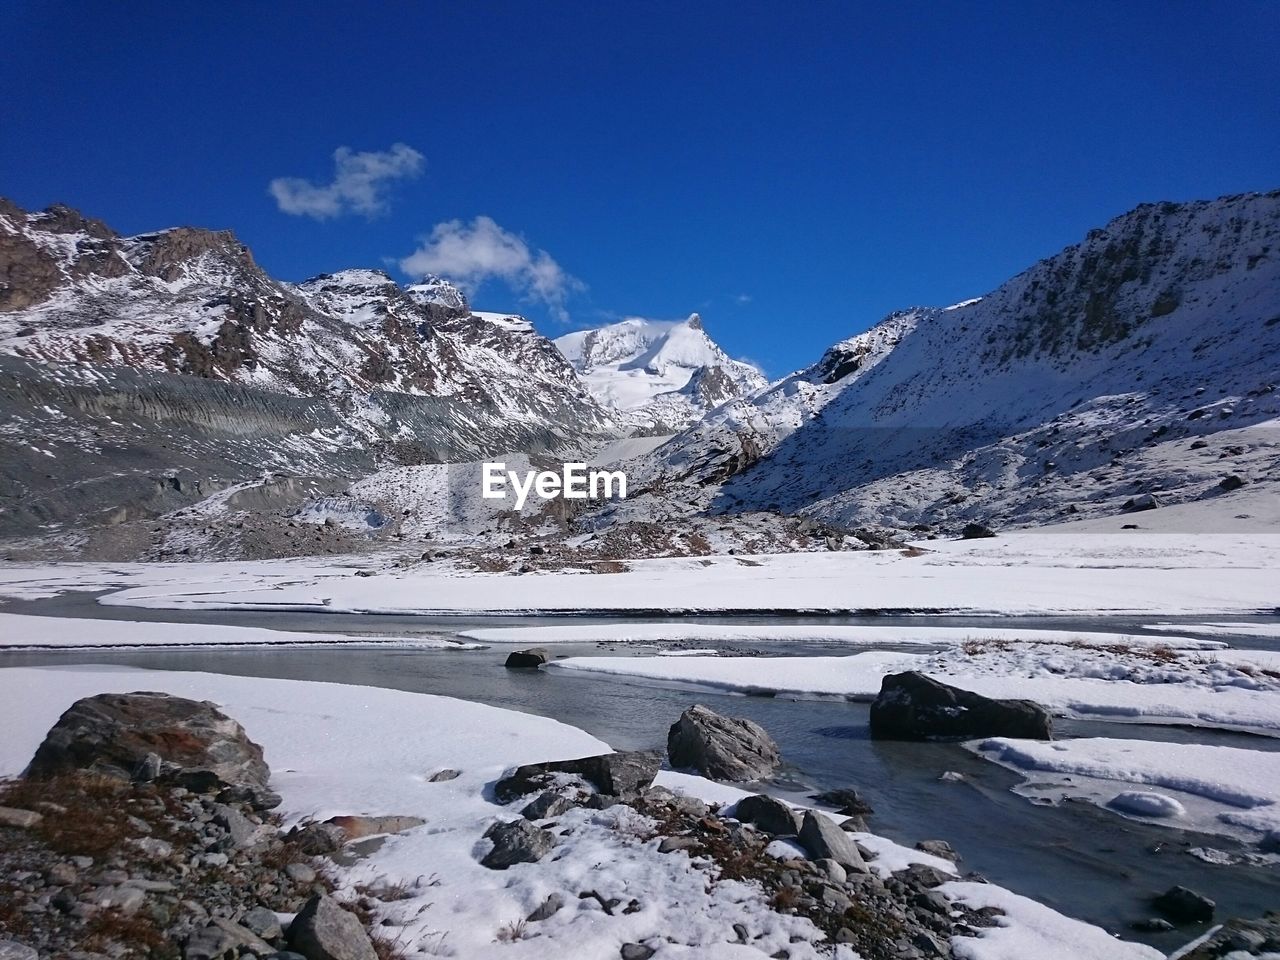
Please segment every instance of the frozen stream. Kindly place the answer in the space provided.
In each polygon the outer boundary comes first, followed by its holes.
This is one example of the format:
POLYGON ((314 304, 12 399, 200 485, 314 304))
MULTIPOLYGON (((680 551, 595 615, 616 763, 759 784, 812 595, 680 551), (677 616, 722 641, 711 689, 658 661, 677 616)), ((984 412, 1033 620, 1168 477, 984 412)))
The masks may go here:
MULTIPOLYGON (((610 677, 502 669, 507 646, 478 651, 418 650, 398 646, 346 645, 321 647, 130 650, 21 651, 0 653, 0 666, 100 663, 254 676, 333 681, 447 695, 552 717, 582 728, 620 749, 664 746, 667 728, 691 701, 758 721, 777 739, 788 765, 774 791, 798 799, 813 790, 853 785, 875 806, 871 829, 904 843, 935 837, 948 840, 963 856, 962 866, 1074 916, 1169 950, 1188 939, 1195 929, 1168 935, 1138 934, 1128 929, 1129 921, 1149 915, 1145 899, 1177 883, 1197 889, 1218 901, 1220 916, 1255 915, 1280 904, 1280 869, 1208 864, 1185 852, 1200 845, 1232 851, 1234 843, 1127 820, 1083 802, 1039 807, 1009 791, 1021 779, 953 744, 888 743, 868 739, 868 705, 824 701, 753 698, 666 688, 610 677), (964 773, 966 783, 939 782, 946 769, 964 773)), ((450 635, 485 622, 475 618, 429 619, 409 616, 159 611, 99 606, 85 594, 5 604, 6 612, 156 621, 216 623, 362 635, 450 635)), ((1060 736, 1113 736, 1221 744, 1280 751, 1280 739, 1176 727, 1059 720, 1055 728, 1060 736)), ((1016 626, 1143 633, 1135 618, 1069 619, 931 618, 917 621, 928 626, 965 625, 975 629, 1016 626)), ((653 651, 641 644, 556 644, 555 655, 636 654, 653 651)), ((855 651, 845 645, 734 643, 731 648, 773 654, 855 651)), ((803 623, 885 623, 884 619, 808 618, 803 623)), ((1276 648, 1276 640, 1226 638, 1241 646, 1276 648)), ((552 621, 505 617, 488 622, 512 627, 552 621)), ((707 619, 714 622, 798 623, 765 618, 707 619)), ((895 617, 896 626, 914 621, 895 617)))

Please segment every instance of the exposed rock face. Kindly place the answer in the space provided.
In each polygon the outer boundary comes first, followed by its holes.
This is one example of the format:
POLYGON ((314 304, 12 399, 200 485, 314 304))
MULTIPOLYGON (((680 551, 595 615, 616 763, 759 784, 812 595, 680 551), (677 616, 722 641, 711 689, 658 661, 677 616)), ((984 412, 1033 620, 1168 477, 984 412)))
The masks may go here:
POLYGON ((1227 920, 1218 931, 1193 950, 1181 956, 1181 960, 1218 960, 1223 957, 1232 960, 1244 960, 1249 957, 1270 957, 1280 953, 1280 911, 1271 911, 1258 921, 1235 918, 1227 920))
POLYGON ((355 915, 342 908, 334 899, 318 893, 310 899, 289 927, 288 936, 290 948, 310 960, 377 960, 377 954, 368 935, 355 915))
POLYGON ((267 801, 269 771, 260 746, 249 739, 241 725, 224 714, 213 703, 193 701, 160 693, 142 692, 126 694, 103 694, 78 700, 61 716, 38 749, 25 774, 29 778, 44 778, 80 768, 123 779, 133 779, 141 771, 158 771, 160 777, 203 793, 225 788, 242 788, 267 801))
POLYGON ((548 662, 550 658, 549 651, 543 648, 533 648, 524 650, 511 652, 505 662, 505 667, 515 669, 535 669, 548 662))
POLYGON ((869 713, 872 737, 897 740, 961 739, 984 736, 999 736, 1045 740, 1052 739, 1051 717, 1044 708, 1029 700, 994 700, 944 684, 915 671, 887 675, 869 713))
POLYGON ((722 716, 701 705, 695 705, 684 712, 668 732, 668 753, 672 766, 678 768, 694 768, 710 778, 733 782, 756 780, 770 775, 778 767, 780 756, 777 745, 764 729, 750 720, 722 716))
POLYGON ((522 796, 539 791, 554 780, 556 774, 576 775, 592 785, 602 794, 622 798, 631 798, 650 785, 661 764, 661 756, 655 751, 634 751, 608 754, 571 760, 546 762, 522 765, 496 783, 494 791, 499 802, 508 803, 522 796))
POLYGON ((494 841, 494 848, 482 858, 481 864, 491 869, 504 870, 517 863, 536 862, 548 854, 555 846, 555 837, 548 831, 536 826, 528 820, 522 819, 504 823, 497 823, 485 833, 485 837, 494 841))

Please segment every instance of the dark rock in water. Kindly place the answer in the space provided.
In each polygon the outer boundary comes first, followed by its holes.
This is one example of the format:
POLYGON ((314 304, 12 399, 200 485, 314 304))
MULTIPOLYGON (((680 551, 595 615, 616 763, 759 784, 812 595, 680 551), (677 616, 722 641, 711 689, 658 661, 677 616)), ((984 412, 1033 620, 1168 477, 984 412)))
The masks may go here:
POLYGON ((481 864, 491 869, 504 870, 517 863, 538 862, 555 847, 555 838, 550 832, 536 826, 527 820, 522 819, 509 822, 495 824, 484 835, 494 841, 494 848, 482 858, 481 864))
POLYGON ((194 701, 161 693, 139 692, 126 694, 103 694, 78 700, 60 717, 36 752, 25 774, 29 778, 44 778, 75 770, 85 770, 127 780, 143 769, 148 776, 157 768, 151 754, 159 757, 159 776, 165 781, 203 793, 234 786, 267 794, 269 771, 260 746, 249 739, 241 725, 224 714, 213 703, 194 701))
POLYGON ((1158 933, 1171 931, 1175 928, 1170 922, 1161 918, 1144 918, 1130 924, 1131 928, 1137 931, 1158 933))
POLYGON ((1029 700, 995 700, 947 685, 914 671, 885 676, 880 692, 870 709, 870 729, 873 737, 899 740, 956 739, 991 736, 1047 740, 1052 738, 1051 717, 1044 708, 1029 700))
POLYGON ((968 523, 963 528, 961 534, 961 538, 966 540, 970 539, 991 538, 997 535, 990 527, 977 523, 968 523))
POLYGON ((599 755, 578 759, 522 765, 496 783, 495 793, 499 803, 509 803, 520 797, 541 790, 553 780, 555 774, 576 775, 592 785, 604 795, 626 798, 634 797, 651 784, 661 765, 661 755, 655 751, 633 751, 599 755))
POLYGON ((508 657, 505 663, 505 667, 515 669, 535 669, 548 662, 551 653, 543 648, 531 648, 512 652, 508 657))
POLYGON ((1196 923, 1207 922, 1212 919, 1216 905, 1214 901, 1185 887, 1175 886, 1154 899, 1153 906, 1175 923, 1196 923))
POLYGON ((778 746, 763 728, 750 720, 722 716, 701 705, 695 705, 684 712, 668 732, 668 753, 672 767, 692 768, 713 779, 735 782, 757 780, 771 775, 781 761, 778 746))
POLYGON ((866 873, 868 869, 853 839, 829 817, 815 811, 805 811, 798 838, 813 860, 831 859, 848 871, 866 873))
POLYGON ((809 796, 811 800, 834 807, 839 815, 864 817, 873 814, 874 810, 870 805, 854 788, 838 788, 809 796))
POLYGON ((377 954, 369 937, 357 917, 326 895, 318 894, 310 898, 289 927, 288 940, 290 947, 310 960, 378 960, 377 954))
POLYGON ((742 822, 752 824, 762 831, 777 836, 796 835, 799 830, 798 816, 794 810, 780 800, 764 795, 754 795, 742 799, 737 804, 733 815, 742 822))

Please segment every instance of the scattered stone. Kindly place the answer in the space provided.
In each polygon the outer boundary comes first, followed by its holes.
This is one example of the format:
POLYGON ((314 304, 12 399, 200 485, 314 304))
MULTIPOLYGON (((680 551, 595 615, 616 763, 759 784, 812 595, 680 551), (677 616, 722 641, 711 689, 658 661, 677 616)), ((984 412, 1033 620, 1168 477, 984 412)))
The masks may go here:
POLYGON ((539 922, 547 919, 554 915, 562 909, 565 903, 561 893, 553 892, 536 908, 525 918, 529 922, 539 922))
POLYGON ((736 806, 734 816, 742 822, 752 824, 767 833, 777 836, 796 835, 799 831, 799 821, 796 813, 787 804, 766 795, 755 795, 741 799, 736 806))
POLYGON ((684 850, 689 850, 700 846, 700 842, 694 837, 666 837, 660 843, 658 848, 660 853, 669 853, 684 850))
POLYGON ((536 826, 526 819, 496 823, 483 835, 494 842, 494 848, 482 858, 481 865, 491 869, 504 870, 515 864, 539 861, 555 847, 555 837, 550 832, 536 826))
POLYGON ((640 943, 623 943, 620 953, 621 960, 650 960, 654 955, 656 951, 652 948, 640 943))
POLYGON ((213 821, 227 830, 233 845, 238 848, 248 847, 256 840, 258 832, 258 825, 253 823, 242 813, 238 810, 225 804, 219 803, 213 807, 213 821))
POLYGON ((941 840, 926 840, 916 843, 915 849, 956 863, 961 859, 959 855, 947 841, 941 840))
POLYGON ((1154 899, 1153 906, 1176 924, 1208 922, 1212 919, 1216 905, 1213 900, 1182 886, 1175 886, 1154 899))
POLYGON ((358 918, 325 894, 316 894, 310 898, 288 928, 288 945, 309 960, 378 960, 373 944, 358 918))
POLYGON ((733 782, 758 780, 771 775, 781 762, 777 744, 761 726, 749 720, 722 716, 704 706, 696 705, 686 710, 668 732, 668 754, 673 768, 694 768, 709 778, 733 782))
POLYGON ((1230 492, 1241 488, 1248 482, 1238 475, 1232 474, 1222 479, 1218 484, 1219 488, 1225 492, 1230 492))
POLYGON ((170 782, 201 792, 212 792, 223 787, 237 785, 266 790, 269 773, 261 747, 249 739, 241 725, 224 714, 213 703, 195 701, 160 693, 143 692, 124 694, 103 694, 81 699, 65 711, 43 740, 25 773, 28 778, 41 779, 80 769, 130 781, 152 753, 161 757, 161 776, 170 782))
POLYGON ((624 798, 633 798, 650 785, 661 764, 661 756, 655 751, 632 751, 606 754, 571 760, 556 761, 522 765, 496 783, 494 792, 498 801, 505 804, 539 790, 554 780, 556 774, 578 775, 605 795, 624 798))
POLYGON ((427 778, 427 782, 442 782, 454 780, 460 776, 460 770, 446 768, 435 772, 427 778))
POLYGON ((942 683, 915 671, 885 676, 879 695, 871 706, 870 719, 871 735, 877 739, 921 740, 937 738, 958 739, 991 736, 1046 740, 1052 739, 1051 718, 1044 708, 1030 700, 995 700, 942 683))
POLYGON ((241 919, 241 925, 258 937, 267 941, 274 940, 283 937, 283 929, 275 912, 263 907, 254 907, 244 913, 241 919))
POLYGON ((0 960, 39 960, 38 951, 13 939, 0 939, 0 960))
POLYGON ((344 830, 336 824, 324 822, 310 822, 292 829, 288 835, 288 839, 296 844, 303 853, 313 856, 320 856, 333 853, 340 849, 348 839, 344 830))
POLYGON ((296 883, 305 884, 313 883, 317 878, 317 873, 314 868, 307 864, 299 862, 288 863, 284 868, 284 871, 287 876, 296 883))
POLYGON ((22 829, 29 829, 38 825, 43 819, 42 814, 32 811, 7 807, 0 807, 0 826, 22 829))
POLYGON ((504 665, 508 669, 535 669, 548 662, 550 655, 549 651, 543 648, 531 648, 510 653, 504 665))
POLYGON ((805 811, 799 834, 799 841, 813 860, 831 859, 850 872, 867 873, 868 869, 854 841, 830 817, 815 811, 805 811))

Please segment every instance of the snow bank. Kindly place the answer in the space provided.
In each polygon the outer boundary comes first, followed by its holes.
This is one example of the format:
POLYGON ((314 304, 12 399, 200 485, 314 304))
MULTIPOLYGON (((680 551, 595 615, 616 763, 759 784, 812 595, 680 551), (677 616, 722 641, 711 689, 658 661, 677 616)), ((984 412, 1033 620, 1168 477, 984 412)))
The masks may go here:
POLYGON ((284 631, 256 627, 61 618, 0 613, 0 649, 7 649, 229 646, 327 645, 336 644, 374 644, 436 649, 483 649, 483 644, 457 643, 442 637, 391 637, 381 634, 364 636, 284 631))
POLYGON ((1100 738, 1078 739, 1048 743, 992 737, 972 745, 976 753, 1026 775, 1034 771, 1036 782, 1052 784, 1059 792, 1088 799, 1122 813, 1151 818, 1179 817, 1181 826, 1253 840, 1271 830, 1280 829, 1280 752, 1211 745, 1100 738), (1175 793, 1174 797, 1135 791, 1115 795, 1114 782, 1155 787, 1175 793))

